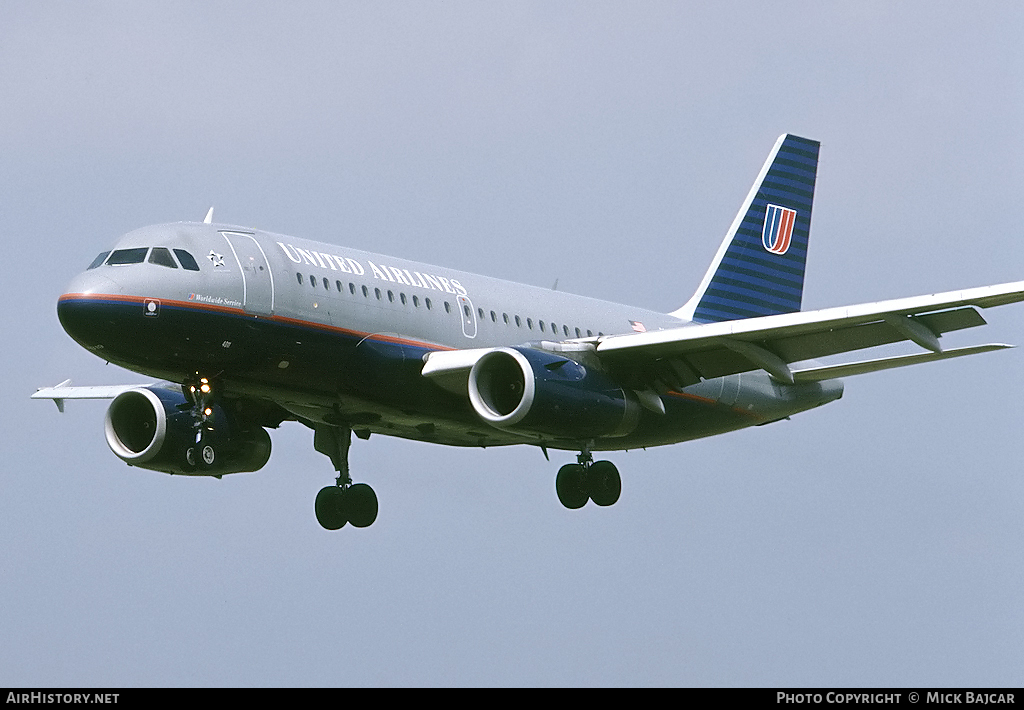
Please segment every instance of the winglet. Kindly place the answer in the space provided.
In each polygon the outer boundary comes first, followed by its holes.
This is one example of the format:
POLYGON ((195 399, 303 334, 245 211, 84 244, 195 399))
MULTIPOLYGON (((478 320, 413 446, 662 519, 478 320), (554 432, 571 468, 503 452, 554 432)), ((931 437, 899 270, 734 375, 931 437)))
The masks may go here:
POLYGON ((800 311, 819 148, 819 142, 784 133, 777 141, 734 220, 710 267, 693 297, 672 315, 683 319, 708 323, 795 312, 800 311))
POLYGON ((211 224, 213 216, 214 208, 215 207, 211 206, 208 211, 204 220, 204 224, 211 224))

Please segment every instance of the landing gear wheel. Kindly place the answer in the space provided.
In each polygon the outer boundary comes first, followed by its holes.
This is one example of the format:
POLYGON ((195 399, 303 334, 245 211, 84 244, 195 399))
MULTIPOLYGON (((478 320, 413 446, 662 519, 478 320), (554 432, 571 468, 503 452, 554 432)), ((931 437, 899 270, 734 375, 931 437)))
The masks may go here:
POLYGON ((616 467, 610 461, 599 461, 592 464, 587 471, 586 482, 590 499, 599 506, 609 506, 618 501, 621 491, 621 479, 616 467))
POLYGON ((338 473, 335 486, 329 486, 321 490, 317 495, 315 507, 317 519, 324 528, 331 530, 339 529, 347 523, 351 523, 353 527, 362 528, 370 525, 375 521, 378 514, 378 502, 376 494, 368 484, 352 484, 349 471, 348 456, 351 439, 352 428, 345 426, 319 425, 314 428, 314 449, 330 457, 338 473))
POLYGON ((216 458, 216 453, 214 447, 208 444, 203 444, 200 451, 203 466, 208 468, 214 465, 216 458))
POLYGON ((355 527, 362 528, 371 525, 376 519, 378 512, 378 501, 375 493, 369 485, 362 483, 351 485, 345 492, 349 522, 355 527))
POLYGON ((577 509, 583 507, 589 499, 589 495, 585 485, 585 470, 581 464, 568 464, 561 467, 556 477, 556 493, 563 506, 570 509, 577 509))
POLYGON ((329 486, 320 490, 316 498, 315 505, 316 517, 321 526, 329 530, 337 530, 344 526, 348 521, 345 490, 337 486, 329 486))
POLYGON ((217 463, 217 451, 214 445, 207 439, 186 448, 184 455, 185 470, 194 471, 198 469, 211 469, 215 467, 217 463))

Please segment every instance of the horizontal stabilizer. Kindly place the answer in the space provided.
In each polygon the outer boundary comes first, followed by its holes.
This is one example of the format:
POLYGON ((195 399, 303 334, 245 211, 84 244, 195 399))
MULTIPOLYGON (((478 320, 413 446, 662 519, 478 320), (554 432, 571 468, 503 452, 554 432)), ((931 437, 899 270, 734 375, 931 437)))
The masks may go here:
POLYGON ((1014 346, 1005 344, 989 344, 951 350, 877 359, 833 366, 817 367, 792 371, 793 381, 797 383, 814 382, 829 379, 839 378, 946 359, 1010 348, 1014 346))

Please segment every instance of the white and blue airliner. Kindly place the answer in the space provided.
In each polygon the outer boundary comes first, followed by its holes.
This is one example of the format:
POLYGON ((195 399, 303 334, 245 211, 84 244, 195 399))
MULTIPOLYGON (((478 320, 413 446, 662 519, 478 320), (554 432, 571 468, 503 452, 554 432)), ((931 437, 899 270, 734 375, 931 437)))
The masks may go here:
POLYGON ((783 134, 774 146, 693 297, 673 313, 661 313, 329 244, 213 222, 164 224, 130 231, 73 280, 57 303, 58 318, 69 336, 96 356, 156 380, 153 385, 74 387, 67 382, 34 393, 59 405, 76 398, 112 398, 105 420, 105 437, 114 454, 132 466, 173 474, 212 476, 260 470, 271 456, 270 430, 289 420, 312 429, 314 448, 331 459, 338 476, 316 496, 315 514, 323 528, 366 527, 376 519, 379 503, 370 485, 352 482, 347 461, 352 436, 386 435, 456 446, 491 447, 517 444, 577 454, 555 476, 556 496, 566 508, 613 505, 620 496, 621 480, 616 465, 593 454, 666 445, 781 420, 841 398, 843 377, 1011 347, 999 343, 945 350, 939 340, 944 333, 984 325, 980 309, 1024 300, 1024 282, 814 311, 800 311, 819 149, 817 141, 783 134), (823 365, 817 359, 907 340, 921 348, 918 353, 823 365))

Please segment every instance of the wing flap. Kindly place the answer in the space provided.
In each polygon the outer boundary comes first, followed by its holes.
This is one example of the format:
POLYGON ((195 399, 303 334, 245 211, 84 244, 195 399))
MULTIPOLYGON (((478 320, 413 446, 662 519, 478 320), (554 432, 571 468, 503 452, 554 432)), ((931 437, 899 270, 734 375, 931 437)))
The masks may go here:
POLYGON ((1014 346, 1005 344, 988 344, 951 350, 936 353, 933 352, 863 361, 833 366, 816 367, 793 371, 793 378, 796 383, 812 382, 874 372, 917 364, 1010 348, 1014 346))

